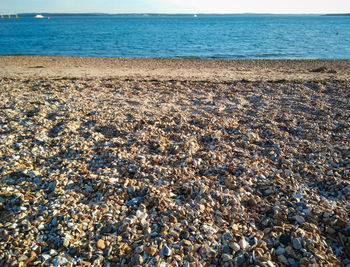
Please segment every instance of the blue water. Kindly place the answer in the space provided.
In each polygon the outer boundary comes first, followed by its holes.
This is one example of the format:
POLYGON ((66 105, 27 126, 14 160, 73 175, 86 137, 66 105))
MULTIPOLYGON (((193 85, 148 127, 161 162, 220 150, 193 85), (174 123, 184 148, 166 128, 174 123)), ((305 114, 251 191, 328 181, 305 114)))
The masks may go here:
POLYGON ((197 17, 181 15, 177 16, 141 16, 52 16, 50 20, 27 17, 16 19, 0 19, 0 54, 79 56, 126 57, 188 57, 211 58, 232 58, 236 59, 259 58, 350 58, 350 17, 342 16, 288 15, 201 15, 197 17))

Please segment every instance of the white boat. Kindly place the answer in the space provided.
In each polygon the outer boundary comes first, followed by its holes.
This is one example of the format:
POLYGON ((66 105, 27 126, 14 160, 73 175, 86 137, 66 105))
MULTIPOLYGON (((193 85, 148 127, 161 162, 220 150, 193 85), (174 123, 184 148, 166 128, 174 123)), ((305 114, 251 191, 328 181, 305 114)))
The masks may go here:
POLYGON ((197 17, 196 13, 194 16, 195 17, 197 17))
POLYGON ((34 17, 36 18, 44 18, 44 16, 39 14, 34 17))

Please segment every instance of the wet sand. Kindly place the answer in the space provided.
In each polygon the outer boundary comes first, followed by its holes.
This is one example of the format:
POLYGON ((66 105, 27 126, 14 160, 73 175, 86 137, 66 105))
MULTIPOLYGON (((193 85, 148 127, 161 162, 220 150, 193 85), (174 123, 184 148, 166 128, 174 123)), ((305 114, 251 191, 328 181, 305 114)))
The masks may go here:
POLYGON ((349 61, 259 61, 151 59, 119 59, 1 56, 0 61, 0 266, 49 265, 58 266, 226 266, 348 266, 350 262, 350 142, 350 100, 349 61))

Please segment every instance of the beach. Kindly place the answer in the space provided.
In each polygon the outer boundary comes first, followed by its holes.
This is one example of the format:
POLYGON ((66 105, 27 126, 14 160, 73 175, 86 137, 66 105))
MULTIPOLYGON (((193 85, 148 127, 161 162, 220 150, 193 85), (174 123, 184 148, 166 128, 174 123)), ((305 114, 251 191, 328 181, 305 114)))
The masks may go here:
POLYGON ((153 266, 350 266, 350 114, 350 60, 222 60, 5 56, 0 56, 0 266, 21 266, 153 266))

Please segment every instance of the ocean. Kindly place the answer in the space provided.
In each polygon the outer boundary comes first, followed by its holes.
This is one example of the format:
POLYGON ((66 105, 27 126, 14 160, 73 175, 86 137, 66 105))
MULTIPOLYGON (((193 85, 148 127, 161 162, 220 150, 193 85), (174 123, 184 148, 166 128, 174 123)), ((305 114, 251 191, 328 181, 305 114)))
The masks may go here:
POLYGON ((72 56, 115 57, 187 58, 222 59, 298 59, 302 58, 309 59, 350 58, 350 16, 294 15, 206 15, 198 14, 197 18, 193 15, 139 15, 59 16, 51 15, 49 20, 47 17, 39 19, 32 16, 15 18, 0 18, 0 54, 72 56))

